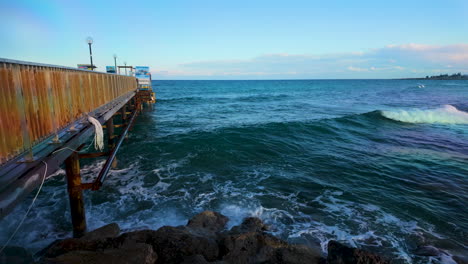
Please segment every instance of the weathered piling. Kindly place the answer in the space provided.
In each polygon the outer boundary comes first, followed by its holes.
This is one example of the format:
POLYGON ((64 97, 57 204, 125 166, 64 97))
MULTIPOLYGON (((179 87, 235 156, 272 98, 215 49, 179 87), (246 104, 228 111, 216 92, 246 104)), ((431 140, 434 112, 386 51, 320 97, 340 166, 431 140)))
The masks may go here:
POLYGON ((86 220, 83 195, 80 171, 80 167, 79 156, 77 153, 72 153, 65 161, 65 167, 67 179, 67 183, 70 206, 72 224, 73 228, 73 236, 76 238, 83 236, 86 231, 86 220))

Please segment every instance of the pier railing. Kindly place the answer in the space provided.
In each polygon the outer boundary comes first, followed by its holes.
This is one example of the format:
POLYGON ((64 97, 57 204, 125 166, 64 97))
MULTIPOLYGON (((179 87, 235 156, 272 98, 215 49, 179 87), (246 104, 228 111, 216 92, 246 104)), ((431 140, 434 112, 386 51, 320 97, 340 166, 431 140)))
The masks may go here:
POLYGON ((86 114, 119 97, 137 89, 137 83, 134 77, 102 73, 65 67, 9 60, 0 58, 0 166, 8 161, 21 154, 25 154, 26 159, 33 159, 33 147, 46 139, 55 135, 58 141, 57 132, 68 126, 86 114))

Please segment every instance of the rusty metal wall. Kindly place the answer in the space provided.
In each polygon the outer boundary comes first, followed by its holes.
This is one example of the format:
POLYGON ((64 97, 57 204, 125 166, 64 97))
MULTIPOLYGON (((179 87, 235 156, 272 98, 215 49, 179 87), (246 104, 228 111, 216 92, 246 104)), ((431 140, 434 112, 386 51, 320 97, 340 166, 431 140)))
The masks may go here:
POLYGON ((63 67, 0 59, 0 165, 23 153, 31 155, 34 146, 88 113, 105 104, 129 92, 137 89, 137 83, 134 77, 96 72, 63 67))

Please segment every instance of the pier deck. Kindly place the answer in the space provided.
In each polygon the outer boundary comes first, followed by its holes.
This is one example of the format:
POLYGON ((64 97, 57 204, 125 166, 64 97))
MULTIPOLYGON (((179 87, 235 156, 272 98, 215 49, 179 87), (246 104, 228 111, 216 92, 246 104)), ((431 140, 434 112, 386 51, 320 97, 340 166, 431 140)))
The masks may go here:
POLYGON ((86 229, 84 213, 78 216, 85 226, 79 227, 74 219, 74 211, 80 210, 73 205, 74 196, 84 189, 98 190, 109 168, 92 183, 73 185, 74 179, 80 178, 79 171, 79 158, 102 156, 109 156, 106 164, 112 162, 124 135, 120 135, 119 140, 115 141, 113 116, 117 113, 122 115, 122 124, 115 125, 123 128, 122 134, 126 134, 143 102, 149 101, 147 90, 139 92, 138 82, 135 77, 104 73, 59 66, 0 59, 0 219, 8 214, 16 205, 41 184, 43 180, 55 172, 65 162, 75 236, 80 236, 86 229), (102 124, 107 124, 106 129, 110 151, 101 153, 77 154, 78 150, 88 141, 94 132, 94 126, 88 122, 88 116, 94 117, 102 124))

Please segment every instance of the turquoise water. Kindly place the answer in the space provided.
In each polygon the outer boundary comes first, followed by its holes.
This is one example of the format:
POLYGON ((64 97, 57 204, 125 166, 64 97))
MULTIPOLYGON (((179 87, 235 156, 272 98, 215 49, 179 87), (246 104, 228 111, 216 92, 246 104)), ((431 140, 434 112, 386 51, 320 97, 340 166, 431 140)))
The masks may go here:
MULTIPOLYGON (((468 81, 346 80, 298 80, 294 81, 156 81, 157 102, 152 109, 140 115, 130 137, 118 154, 119 168, 112 171, 101 192, 85 192, 88 226, 95 228, 110 222, 117 222, 123 229, 128 230, 183 224, 196 213, 207 209, 219 211, 230 217, 229 226, 237 224, 246 216, 258 216, 271 226, 271 232, 289 241, 326 249, 327 240, 333 239, 377 252, 394 259, 393 263, 452 263, 452 255, 467 256, 468 204, 468 81), (413 251, 420 245, 431 245, 443 251, 439 257, 416 256, 413 251)), ((70 235, 70 221, 63 171, 59 171, 45 186, 27 220, 12 244, 23 245, 35 250, 58 238, 70 235)), ((4 242, 28 207, 29 199, 1 222, 0 241, 4 242)), ((83 164, 83 177, 88 180, 94 178, 104 161, 94 160, 83 164)))

